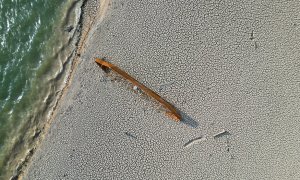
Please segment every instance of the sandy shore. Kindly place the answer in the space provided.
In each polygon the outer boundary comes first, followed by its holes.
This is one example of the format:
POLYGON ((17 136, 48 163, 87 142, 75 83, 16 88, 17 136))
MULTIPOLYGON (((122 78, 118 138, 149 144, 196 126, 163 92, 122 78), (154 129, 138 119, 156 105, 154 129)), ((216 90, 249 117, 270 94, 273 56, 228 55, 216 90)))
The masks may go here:
POLYGON ((163 2, 159 1, 122 1, 114 0, 109 5, 104 17, 98 19, 89 33, 88 39, 82 54, 71 85, 41 146, 34 155, 24 179, 300 179, 300 122, 300 53, 300 17, 299 13, 300 3, 296 1, 277 3, 273 2, 197 1, 184 2, 180 1, 163 2), (109 61, 117 65, 157 92, 181 111, 184 121, 178 124, 168 118, 155 102, 130 89, 127 83, 112 81, 94 62, 94 57, 107 57, 109 61))

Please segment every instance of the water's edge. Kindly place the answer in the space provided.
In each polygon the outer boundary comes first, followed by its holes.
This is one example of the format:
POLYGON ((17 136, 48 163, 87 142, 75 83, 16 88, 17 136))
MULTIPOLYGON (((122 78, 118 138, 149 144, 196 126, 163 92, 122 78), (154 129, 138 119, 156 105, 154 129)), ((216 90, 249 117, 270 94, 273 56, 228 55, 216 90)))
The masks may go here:
POLYGON ((50 126, 55 116, 56 110, 58 109, 61 102, 70 84, 81 54, 83 49, 84 44, 87 38, 88 32, 91 27, 94 23, 85 23, 88 21, 93 22, 93 20, 85 17, 85 11, 89 10, 86 6, 91 1, 87 0, 83 0, 79 1, 74 1, 72 5, 68 9, 66 13, 63 24, 67 25, 70 20, 71 16, 70 14, 74 11, 78 17, 73 26, 74 32, 68 42, 66 47, 64 47, 58 52, 57 56, 63 53, 69 52, 64 62, 62 62, 62 70, 54 77, 53 81, 55 81, 58 91, 49 94, 46 101, 48 106, 41 110, 45 116, 43 118, 38 120, 37 125, 33 127, 24 127, 24 131, 28 134, 32 134, 33 135, 26 139, 26 142, 22 141, 19 143, 14 145, 13 151, 10 157, 7 158, 7 163, 6 167, 7 171, 3 178, 9 178, 13 180, 18 179, 22 179, 23 175, 30 164, 31 159, 34 154, 47 133, 50 126), (86 24, 90 24, 90 27, 86 27, 86 24))

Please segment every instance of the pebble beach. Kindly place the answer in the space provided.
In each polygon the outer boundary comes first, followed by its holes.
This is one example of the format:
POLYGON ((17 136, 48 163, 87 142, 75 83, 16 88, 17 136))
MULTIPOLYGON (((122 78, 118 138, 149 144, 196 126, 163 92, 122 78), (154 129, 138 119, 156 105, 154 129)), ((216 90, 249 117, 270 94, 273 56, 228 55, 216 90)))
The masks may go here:
POLYGON ((300 52, 300 3, 296 1, 275 2, 261 1, 155 1, 127 1, 115 0, 91 1, 87 0, 83 15, 89 19, 91 13, 94 18, 81 37, 85 41, 80 48, 69 85, 60 101, 42 141, 33 155, 21 178, 28 180, 43 179, 215 179, 300 179, 300 145, 299 141, 300 131, 300 52), (159 103, 133 88, 129 82, 104 71, 95 63, 95 58, 103 58, 117 66, 154 91, 178 109, 182 118, 180 122, 176 122, 169 118, 159 103))

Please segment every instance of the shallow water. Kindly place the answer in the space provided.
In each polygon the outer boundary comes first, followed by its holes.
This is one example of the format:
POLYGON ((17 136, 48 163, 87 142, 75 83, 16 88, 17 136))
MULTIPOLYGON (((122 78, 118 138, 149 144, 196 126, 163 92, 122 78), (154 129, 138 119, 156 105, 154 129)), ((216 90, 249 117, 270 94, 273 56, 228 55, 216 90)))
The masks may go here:
POLYGON ((29 1, 15 0, 0 0, 0 12, 1 16, 0 25, 0 177, 3 177, 15 164, 11 162, 7 163, 12 156, 17 157, 18 153, 30 148, 30 144, 26 139, 32 138, 39 122, 48 115, 49 107, 53 106, 53 101, 57 92, 65 80, 67 67, 69 63, 67 57, 73 52, 68 46, 76 28, 67 28, 70 23, 76 19, 69 9, 74 8, 75 1, 69 0, 64 1, 58 0, 33 0, 29 1))

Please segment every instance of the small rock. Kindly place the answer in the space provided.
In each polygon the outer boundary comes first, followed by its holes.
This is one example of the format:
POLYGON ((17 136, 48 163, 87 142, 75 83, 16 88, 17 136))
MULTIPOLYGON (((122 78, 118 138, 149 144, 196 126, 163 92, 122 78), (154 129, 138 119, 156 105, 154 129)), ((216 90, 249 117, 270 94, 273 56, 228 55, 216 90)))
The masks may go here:
POLYGON ((71 32, 72 31, 74 27, 71 25, 72 26, 67 26, 64 30, 67 32, 71 32))
POLYGON ((137 86, 133 86, 133 90, 136 91, 138 90, 138 87, 137 86))

